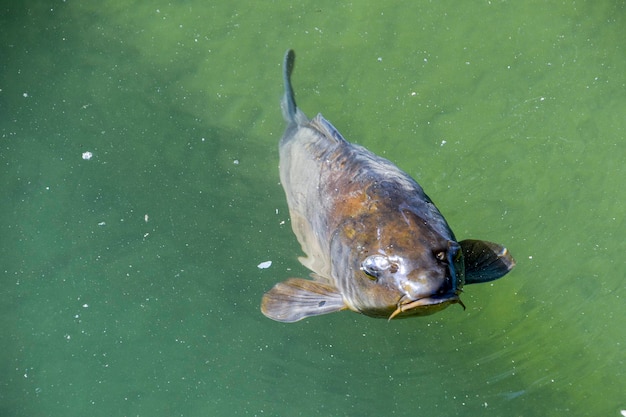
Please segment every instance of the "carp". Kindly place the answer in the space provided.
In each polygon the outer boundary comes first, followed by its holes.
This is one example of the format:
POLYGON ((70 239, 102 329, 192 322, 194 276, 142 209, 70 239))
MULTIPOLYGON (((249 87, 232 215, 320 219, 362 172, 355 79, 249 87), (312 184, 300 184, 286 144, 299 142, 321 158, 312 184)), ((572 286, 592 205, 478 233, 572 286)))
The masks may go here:
POLYGON ((282 322, 294 322, 304 318, 348 309, 368 316, 391 319, 432 314, 454 304, 464 306, 460 298, 464 285, 487 282, 502 277, 514 267, 515 261, 505 246, 481 240, 457 240, 445 219, 417 182, 389 161, 343 138, 336 128, 320 114, 310 119, 297 107, 291 81, 295 60, 294 50, 285 53, 283 74, 285 90, 281 105, 287 128, 280 142, 280 179, 286 195, 292 228, 306 256, 298 260, 311 271, 311 279, 291 278, 277 284, 262 296, 261 312, 271 319, 282 322))

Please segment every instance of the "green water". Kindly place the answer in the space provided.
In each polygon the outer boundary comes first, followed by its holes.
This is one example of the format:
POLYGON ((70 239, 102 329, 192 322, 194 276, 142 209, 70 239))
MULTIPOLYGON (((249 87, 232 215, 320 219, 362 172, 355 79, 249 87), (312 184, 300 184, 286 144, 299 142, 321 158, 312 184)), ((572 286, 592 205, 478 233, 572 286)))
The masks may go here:
POLYGON ((79 2, 69 1, 30 1, 0 8, 0 247, 0 416, 619 416, 626 405, 624 239, 626 190, 626 9, 622 2, 486 2, 210 2, 194 0, 162 3, 121 1, 79 2), (279 183, 277 143, 284 127, 278 103, 282 92, 281 59, 289 46, 299 53, 294 79, 299 104, 309 116, 322 111, 346 137, 386 157, 414 176, 434 199, 459 238, 482 238, 506 244, 519 262, 515 270, 499 282, 465 288, 466 312, 457 305, 430 317, 386 322, 347 312, 309 319, 292 325, 273 323, 259 313, 260 296, 279 280, 308 273, 297 262, 300 251, 291 232, 284 195, 279 183), (268 270, 256 267, 266 259, 274 262, 268 270))

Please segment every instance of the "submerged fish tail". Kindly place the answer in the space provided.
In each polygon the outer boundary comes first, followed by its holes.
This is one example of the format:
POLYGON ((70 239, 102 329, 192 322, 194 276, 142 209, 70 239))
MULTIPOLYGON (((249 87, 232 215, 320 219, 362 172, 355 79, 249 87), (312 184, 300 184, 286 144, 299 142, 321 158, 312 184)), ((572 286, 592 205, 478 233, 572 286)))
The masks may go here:
POLYGON ((281 102, 281 106, 284 119, 290 124, 301 125, 309 121, 308 119, 304 114, 296 105, 295 96, 291 82, 291 77, 295 64, 295 52, 290 48, 285 54, 283 68, 284 87, 285 91, 281 102))
POLYGON ((291 82, 291 76, 295 63, 295 52, 291 49, 286 52, 284 59, 283 77, 284 79, 284 95, 281 104, 283 116, 287 122, 294 122, 297 107, 291 82))

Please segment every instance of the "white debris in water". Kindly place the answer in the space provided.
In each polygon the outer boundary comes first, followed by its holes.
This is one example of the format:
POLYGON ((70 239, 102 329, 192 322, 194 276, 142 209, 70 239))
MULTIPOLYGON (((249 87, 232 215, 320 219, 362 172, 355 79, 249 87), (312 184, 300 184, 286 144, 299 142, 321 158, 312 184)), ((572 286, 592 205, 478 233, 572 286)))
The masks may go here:
POLYGON ((147 223, 149 220, 149 216, 150 215, 146 214, 144 216, 144 221, 147 223))
POLYGON ((444 146, 447 142, 446 140, 442 140, 440 144, 440 146, 444 146))
POLYGON ((93 153, 89 151, 87 151, 82 153, 82 159, 86 160, 90 160, 93 156, 93 153))
POLYGON ((272 265, 272 261, 264 261, 266 262, 262 262, 256 266, 260 269, 266 269, 268 268, 272 265))
POLYGON ((622 410, 620 411, 621 415, 626 417, 626 410, 622 410))
POLYGON ((98 225, 99 226, 105 226, 106 224, 106 222, 102 221, 103 222, 99 222, 98 225))

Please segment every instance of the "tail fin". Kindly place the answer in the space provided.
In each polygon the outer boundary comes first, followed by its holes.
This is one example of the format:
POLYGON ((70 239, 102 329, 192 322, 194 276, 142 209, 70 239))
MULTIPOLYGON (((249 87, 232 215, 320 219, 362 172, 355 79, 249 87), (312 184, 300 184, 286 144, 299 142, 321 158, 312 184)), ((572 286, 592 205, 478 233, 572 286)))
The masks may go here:
POLYGON ((293 90, 291 83, 291 77, 295 64, 295 53, 291 48, 285 54, 283 67, 284 89, 285 89, 281 104, 283 115, 286 121, 291 123, 296 121, 297 107, 293 90))

